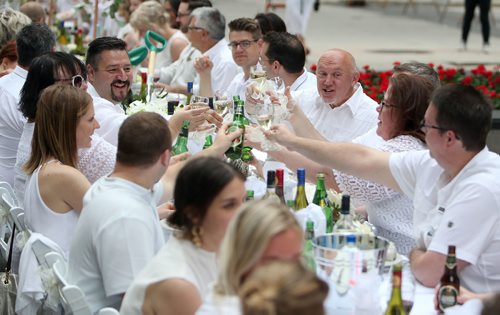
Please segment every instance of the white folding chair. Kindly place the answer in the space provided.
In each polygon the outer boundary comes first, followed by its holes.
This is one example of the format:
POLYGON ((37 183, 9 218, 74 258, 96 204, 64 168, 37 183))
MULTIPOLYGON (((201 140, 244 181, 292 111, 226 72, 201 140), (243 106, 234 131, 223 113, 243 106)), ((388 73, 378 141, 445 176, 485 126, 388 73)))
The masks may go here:
MULTIPOLYGON (((78 286, 69 284, 66 279, 67 271, 67 263, 63 259, 59 259, 54 262, 52 267, 57 280, 59 284, 59 290, 61 297, 61 299, 65 312, 75 315, 93 315, 90 307, 86 301, 84 293, 78 286)), ((102 309, 97 312, 98 315, 119 315, 119 313, 116 309, 107 307, 102 309)), ((50 261, 51 257, 47 257, 50 261)))

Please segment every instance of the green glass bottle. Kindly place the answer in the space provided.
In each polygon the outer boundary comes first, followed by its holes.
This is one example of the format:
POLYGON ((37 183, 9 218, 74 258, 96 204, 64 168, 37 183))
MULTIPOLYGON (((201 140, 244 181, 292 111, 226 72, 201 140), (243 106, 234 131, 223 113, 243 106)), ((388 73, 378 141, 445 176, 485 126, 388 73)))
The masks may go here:
POLYGON ((275 186, 275 171, 271 170, 270 169, 267 173, 267 187, 266 192, 263 198, 263 200, 270 200, 279 204, 280 200, 276 193, 275 186))
POLYGON ((295 206, 294 208, 296 211, 307 207, 308 203, 306 194, 305 189, 305 170, 304 168, 301 168, 297 169, 297 178, 298 180, 297 185, 297 189, 295 199, 295 206))
POLYGON ((212 134, 211 136, 210 134, 205 137, 205 142, 203 148, 203 150, 208 148, 212 146, 213 145, 213 141, 212 134))
POLYGON ((313 199, 313 203, 321 207, 326 219, 326 232, 330 234, 333 230, 333 210, 330 204, 326 190, 324 180, 325 182, 325 177, 324 173, 318 173, 317 176, 316 190, 313 199))
POLYGON ((386 310, 384 315, 406 315, 407 313, 404 307, 401 294, 402 272, 402 264, 397 264, 393 266, 392 281, 392 293, 386 310))
MULTIPOLYGON (((242 120, 244 125, 247 126, 251 125, 250 124, 250 120, 246 117, 244 113, 246 112, 243 109, 243 116, 242 120)), ((242 100, 238 100, 238 105, 241 105, 244 109, 244 101, 242 100)))
POLYGON ((286 205, 285 199, 284 196, 284 169, 276 169, 276 194, 279 198, 281 203, 286 205))
POLYGON ((193 95, 193 82, 187 82, 187 92, 186 105, 189 105, 191 101, 191 99, 193 95))
POLYGON ((341 214, 339 219, 335 224, 333 227, 333 232, 346 233, 347 233, 351 234, 356 232, 356 229, 353 223, 352 217, 350 213, 350 196, 348 195, 343 195, 342 197, 341 208, 341 214))
POLYGON ((249 201, 254 200, 254 190, 247 190, 246 193, 246 197, 245 201, 249 201))
POLYGON ((236 131, 238 129, 242 129, 243 131, 241 136, 233 140, 233 142, 229 148, 225 153, 226 157, 232 160, 235 160, 241 158, 243 150, 245 126, 243 122, 244 114, 244 109, 242 104, 238 104, 234 114, 233 121, 231 125, 228 130, 228 133, 236 131))
POLYGON ((242 152, 241 160, 244 162, 248 162, 246 163, 253 161, 254 158, 251 152, 251 151, 253 148, 249 146, 244 146, 242 152))
POLYGON ((190 121, 188 120, 183 120, 183 125, 177 138, 177 140, 173 148, 172 149, 172 155, 177 155, 183 153, 188 152, 187 142, 188 142, 189 129, 190 121))
POLYGON ((314 252, 313 241, 315 236, 314 229, 314 222, 310 219, 312 218, 308 217, 306 222, 305 239, 303 247, 303 252, 302 252, 305 262, 306 266, 310 268, 311 270, 316 271, 316 264, 314 256, 314 252))

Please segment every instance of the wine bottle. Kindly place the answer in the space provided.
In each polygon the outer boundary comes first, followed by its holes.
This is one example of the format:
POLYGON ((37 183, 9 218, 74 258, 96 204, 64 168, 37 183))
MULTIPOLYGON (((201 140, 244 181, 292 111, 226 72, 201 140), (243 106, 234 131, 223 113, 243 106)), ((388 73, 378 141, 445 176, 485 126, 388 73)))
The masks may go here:
POLYGON ((444 309, 453 306, 457 304, 457 298, 459 294, 460 281, 457 274, 456 261, 456 247, 451 244, 448 248, 448 253, 445 266, 445 269, 440 281, 440 285, 439 289, 437 293, 437 299, 440 311, 444 313, 444 309))
POLYGON ((384 315, 407 315, 406 311, 404 307, 401 295, 402 271, 402 264, 397 264, 393 266, 392 281, 392 290, 391 297, 388 304, 387 308, 384 315))
POLYGON ((329 201, 327 193, 325 187, 325 182, 324 184, 325 177, 324 173, 318 173, 317 175, 316 190, 313 199, 313 203, 321 207, 326 219, 326 232, 330 234, 333 230, 333 211, 329 201))
POLYGON ((279 198, 281 203, 285 205, 286 205, 285 199, 284 196, 284 169, 276 169, 276 194, 279 198))
POLYGON ((278 203, 280 202, 279 198, 276 194, 275 187, 275 171, 271 170, 270 169, 267 173, 267 187, 266 192, 263 198, 264 200, 268 199, 278 203))
POLYGON ((342 197, 341 208, 341 214, 339 219, 335 224, 333 227, 333 232, 348 233, 350 234, 355 232, 356 230, 352 220, 352 216, 350 214, 350 196, 348 195, 343 195, 342 197))
POLYGON ((187 92, 186 105, 189 105, 191 101, 191 99, 193 95, 193 82, 189 81, 191 82, 187 82, 187 92))
POLYGON ((297 170, 297 178, 298 180, 297 185, 297 189, 295 199, 295 211, 305 208, 308 206, 307 195, 306 197, 305 186, 305 170, 304 168, 300 168, 298 169, 297 170))
POLYGON ((313 243, 315 235, 314 228, 314 222, 310 219, 312 218, 308 217, 306 222, 305 239, 303 247, 303 257, 305 261, 306 266, 310 268, 311 270, 316 271, 316 264, 314 256, 314 250, 313 243))
POLYGON ((172 149, 172 155, 177 155, 183 153, 188 152, 187 142, 188 142, 189 129, 190 121, 188 120, 183 120, 183 125, 177 138, 177 140, 173 148, 172 149))
POLYGON ((229 159, 234 160, 241 158, 243 149, 244 139, 245 126, 243 122, 244 114, 244 108, 242 104, 238 103, 234 114, 233 121, 231 125, 228 130, 228 133, 236 131, 238 129, 242 129, 242 135, 235 139, 233 141, 231 145, 225 154, 229 159))

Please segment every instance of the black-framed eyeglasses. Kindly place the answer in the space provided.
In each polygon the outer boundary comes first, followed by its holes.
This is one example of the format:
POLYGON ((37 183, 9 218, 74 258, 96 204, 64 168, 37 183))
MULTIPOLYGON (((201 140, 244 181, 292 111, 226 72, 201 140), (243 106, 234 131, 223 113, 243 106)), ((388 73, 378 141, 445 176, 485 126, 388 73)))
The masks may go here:
POLYGON ((206 28, 195 26, 188 26, 188 30, 192 31, 195 30, 203 30, 206 28))
POLYGON ((259 40, 244 40, 240 41, 233 41, 228 44, 228 47, 235 49, 239 46, 243 49, 247 49, 248 48, 254 43, 258 41, 259 40))
POLYGON ((390 104, 384 100, 379 103, 380 107, 381 112, 382 111, 384 107, 391 108, 399 108, 399 106, 391 104, 390 104))
POLYGON ((425 121, 426 120, 422 120, 419 125, 420 130, 425 133, 427 132, 427 129, 434 129, 442 131, 450 130, 448 128, 444 128, 439 126, 426 124, 425 121))
POLYGON ((56 82, 71 82, 72 86, 74 87, 81 88, 81 87, 86 80, 83 76, 78 74, 70 78, 64 79, 57 79, 56 82))
POLYGON ((177 17, 179 17, 179 18, 188 16, 192 13, 188 12, 177 12, 177 17))

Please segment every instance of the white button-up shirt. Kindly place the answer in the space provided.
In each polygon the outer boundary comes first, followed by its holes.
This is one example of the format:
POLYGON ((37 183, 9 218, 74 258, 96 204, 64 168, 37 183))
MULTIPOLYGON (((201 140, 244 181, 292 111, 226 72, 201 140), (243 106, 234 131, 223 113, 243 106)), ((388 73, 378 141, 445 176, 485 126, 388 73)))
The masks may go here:
POLYGON ((94 131, 97 134, 108 142, 117 147, 118 137, 118 132, 121 125, 127 117, 120 103, 115 104, 99 96, 99 95, 93 86, 89 82, 87 92, 92 96, 94 107, 96 121, 97 120, 101 127, 94 131))
POLYGON ((444 171, 430 155, 428 150, 424 151, 397 153, 392 154, 390 160, 390 170, 402 191, 413 200, 414 210, 414 227, 419 247, 446 255, 449 245, 455 245, 457 249, 457 258, 471 263, 459 273, 461 283, 468 289, 478 293, 485 292, 499 292, 500 286, 500 156, 484 148, 450 181, 446 181, 444 171))
POLYGON ((304 67, 304 72, 296 79, 290 87, 290 91, 313 90, 317 89, 317 82, 316 75, 308 71, 304 67))
POLYGON ((14 168, 19 141, 22 133, 24 124, 26 120, 18 108, 20 97, 20 92, 26 80, 27 75, 27 71, 17 65, 13 72, 0 78, 0 181, 7 181, 12 187, 14 180, 14 168))
MULTIPOLYGON (((231 51, 228 46, 228 42, 224 39, 222 39, 203 54, 209 57, 213 64, 211 75, 212 90, 215 94, 216 91, 225 91, 235 77, 241 70, 234 62, 231 51)), ((200 77, 197 75, 194 82, 194 88, 193 90, 194 94, 199 94, 200 86, 199 88, 200 77)))
POLYGON ((350 141, 359 136, 367 132, 377 124, 378 120, 378 114, 376 110, 377 103, 366 95, 359 83, 357 83, 355 92, 345 103, 337 107, 331 108, 329 104, 325 103, 317 92, 317 89, 301 91, 293 95, 303 112, 322 136, 329 141, 335 142, 344 141, 350 141))
POLYGON ((159 82, 171 85, 172 86, 181 86, 186 87, 188 82, 193 82, 197 74, 194 65, 195 59, 202 55, 201 54, 200 51, 195 48, 190 44, 182 50, 182 51, 178 59, 173 63, 166 67, 160 68, 159 78, 159 82))

